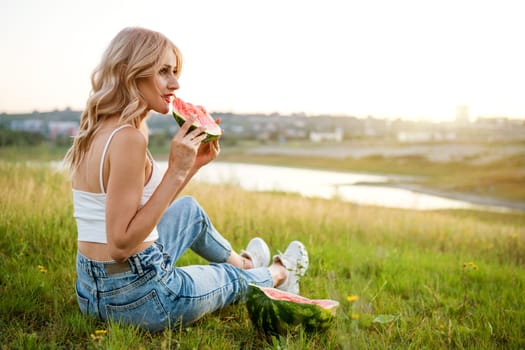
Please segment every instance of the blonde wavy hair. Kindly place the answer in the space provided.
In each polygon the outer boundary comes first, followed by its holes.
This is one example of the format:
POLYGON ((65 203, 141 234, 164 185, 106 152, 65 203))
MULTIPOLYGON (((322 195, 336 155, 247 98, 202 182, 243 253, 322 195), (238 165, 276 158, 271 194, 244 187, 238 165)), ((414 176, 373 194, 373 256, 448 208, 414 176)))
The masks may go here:
POLYGON ((130 124, 138 128, 144 116, 149 112, 146 103, 137 86, 138 79, 147 78, 155 74, 165 50, 174 49, 177 67, 177 77, 182 69, 182 56, 180 51, 169 39, 159 32, 137 27, 130 27, 122 30, 115 36, 104 53, 100 63, 92 74, 91 79, 92 90, 86 104, 86 109, 81 113, 79 131, 73 140, 73 144, 65 156, 64 160, 71 173, 75 172, 89 148, 93 137, 99 129, 102 121, 111 116, 119 115, 119 125, 130 124))

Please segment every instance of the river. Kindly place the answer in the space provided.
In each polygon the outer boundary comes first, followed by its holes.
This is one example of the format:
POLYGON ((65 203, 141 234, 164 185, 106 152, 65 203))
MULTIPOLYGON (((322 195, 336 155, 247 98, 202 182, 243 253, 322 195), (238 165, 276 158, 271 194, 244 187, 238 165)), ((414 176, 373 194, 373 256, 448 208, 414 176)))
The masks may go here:
MULTIPOLYGON (((307 197, 315 197, 328 199, 337 198, 345 201, 363 205, 371 205, 398 208, 422 210, 449 209, 474 209, 506 211, 505 207, 483 206, 465 201, 457 200, 389 186, 385 186, 395 177, 379 175, 343 172, 294 168, 277 166, 222 162, 214 162, 202 168, 193 180, 214 184, 222 184, 227 183, 237 185, 244 189, 252 191, 280 191, 300 194, 307 197)), ((166 169, 167 162, 158 162, 162 169, 166 169)))

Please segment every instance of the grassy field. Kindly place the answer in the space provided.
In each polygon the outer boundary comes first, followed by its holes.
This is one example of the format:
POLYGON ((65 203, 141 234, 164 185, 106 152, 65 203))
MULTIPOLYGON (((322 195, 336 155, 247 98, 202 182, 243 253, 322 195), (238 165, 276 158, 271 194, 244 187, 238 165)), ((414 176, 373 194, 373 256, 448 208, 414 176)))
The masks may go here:
MULTIPOLYGON (((234 187, 194 184, 185 191, 199 200, 217 226, 238 250, 255 234, 264 237, 274 252, 285 247, 291 239, 300 239, 309 247, 311 266, 302 281, 301 294, 313 298, 332 298, 342 302, 333 326, 327 333, 309 334, 302 331, 282 337, 265 338, 251 325, 244 305, 238 304, 207 316, 193 326, 168 330, 157 334, 85 318, 79 312, 74 291, 76 242, 70 187, 65 175, 40 166, 0 161, 0 309, 0 342, 4 349, 299 349, 521 349, 525 347, 525 309, 522 302, 525 289, 525 214, 509 214, 466 211, 446 211, 426 212, 357 206, 344 202, 307 199, 280 193, 249 193, 234 187)), ((204 263, 196 254, 187 253, 179 264, 204 263)))

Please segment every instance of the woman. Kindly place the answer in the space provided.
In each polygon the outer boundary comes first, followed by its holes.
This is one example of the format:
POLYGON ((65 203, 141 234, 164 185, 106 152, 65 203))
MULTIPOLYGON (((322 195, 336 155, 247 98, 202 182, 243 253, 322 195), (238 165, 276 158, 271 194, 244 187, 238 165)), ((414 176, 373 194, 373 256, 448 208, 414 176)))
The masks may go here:
POLYGON ((193 322, 206 314, 241 299, 249 283, 275 287, 298 294, 298 279, 305 273, 308 263, 308 255, 303 245, 298 240, 291 243, 283 254, 275 255, 270 266, 269 248, 261 238, 253 238, 242 252, 235 252, 228 241, 215 229, 201 207, 190 196, 175 199, 199 169, 216 158, 219 153, 219 140, 201 145, 205 135, 201 127, 189 132, 192 119, 182 125, 171 141, 167 171, 162 175, 147 149, 148 141, 146 118, 150 109, 166 115, 175 92, 179 87, 178 79, 182 65, 181 54, 175 45, 160 33, 141 28, 125 28, 113 39, 92 76, 92 91, 81 117, 80 130, 65 158, 71 170, 75 216, 78 229, 77 279, 76 290, 81 312, 106 320, 113 320, 136 325, 152 330, 193 322), (210 265, 174 267, 175 262, 189 248, 209 261, 210 265))

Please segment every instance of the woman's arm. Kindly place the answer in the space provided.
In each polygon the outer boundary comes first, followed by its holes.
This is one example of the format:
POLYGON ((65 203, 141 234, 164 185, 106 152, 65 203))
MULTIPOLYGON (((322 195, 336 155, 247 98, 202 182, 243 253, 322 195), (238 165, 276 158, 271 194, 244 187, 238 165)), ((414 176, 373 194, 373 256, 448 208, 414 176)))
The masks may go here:
MULTIPOLYGON (((172 201, 176 199, 180 192, 189 182, 198 171, 201 167, 209 163, 214 160, 218 156, 220 152, 220 148, 219 139, 216 139, 208 143, 199 145, 198 152, 196 156, 195 161, 193 165, 185 179, 180 190, 173 195, 172 201)), ((216 122, 219 126, 222 119, 218 118, 216 122)))
POLYGON ((107 183, 106 221, 107 237, 111 257, 117 261, 122 261, 128 258, 137 246, 142 243, 154 228, 173 199, 174 195, 179 193, 187 182, 188 175, 193 167, 198 150, 198 146, 205 136, 198 136, 203 131, 199 128, 187 134, 190 123, 186 123, 175 136, 172 141, 168 168, 161 182, 147 203, 139 210, 140 200, 144 189, 147 141, 138 129, 126 128, 119 132, 113 139, 108 153, 109 161, 109 175, 107 183))
POLYGON ((196 156, 195 161, 192 167, 188 173, 179 191, 175 192, 171 200, 174 201, 180 193, 186 186, 193 177, 198 171, 201 167, 209 163, 215 159, 218 155, 220 151, 219 138, 213 141, 199 146, 198 152, 196 156))

